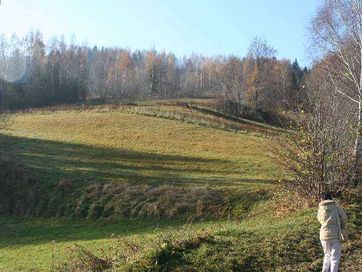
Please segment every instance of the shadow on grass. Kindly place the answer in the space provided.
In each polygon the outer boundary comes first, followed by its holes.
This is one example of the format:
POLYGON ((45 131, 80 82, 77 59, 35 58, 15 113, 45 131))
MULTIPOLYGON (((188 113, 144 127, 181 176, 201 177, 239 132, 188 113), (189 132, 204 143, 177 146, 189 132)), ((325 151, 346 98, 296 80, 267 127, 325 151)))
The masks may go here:
POLYGON ((94 221, 90 220, 82 220, 74 219, 70 220, 50 219, 29 219, 10 217, 0 218, 0 248, 4 247, 40 244, 49 243, 53 241, 60 242, 72 242, 103 239, 108 239, 114 236, 119 237, 136 234, 152 234, 169 227, 178 227, 184 225, 185 221, 169 220, 149 220, 134 219, 94 221))
POLYGON ((116 149, 46 140, 0 135, 0 147, 3 153, 23 163, 32 171, 34 176, 39 180, 50 184, 66 178, 79 184, 115 182, 125 182, 131 184, 166 185, 236 185, 244 183, 252 183, 259 184, 272 183, 268 180, 262 180, 231 178, 230 175, 238 175, 237 166, 234 162, 225 160, 204 158, 133 151, 125 149, 116 149))

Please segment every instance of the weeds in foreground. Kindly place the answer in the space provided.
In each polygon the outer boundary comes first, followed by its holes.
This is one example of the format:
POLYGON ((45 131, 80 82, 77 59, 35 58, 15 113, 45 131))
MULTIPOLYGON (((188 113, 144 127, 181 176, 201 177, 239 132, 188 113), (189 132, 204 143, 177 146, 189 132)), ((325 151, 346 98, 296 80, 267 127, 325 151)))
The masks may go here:
POLYGON ((197 233, 190 231, 190 225, 186 225, 178 231, 170 229, 163 232, 149 244, 140 245, 121 237, 112 237, 114 245, 107 250, 103 250, 97 254, 88 250, 80 245, 75 245, 68 248, 65 258, 57 260, 53 266, 57 272, 87 272, 92 271, 96 272, 109 270, 116 271, 170 271, 175 267, 179 266, 186 267, 188 261, 183 257, 186 252, 197 249, 204 243, 211 243, 214 239, 210 232, 204 231, 197 233))

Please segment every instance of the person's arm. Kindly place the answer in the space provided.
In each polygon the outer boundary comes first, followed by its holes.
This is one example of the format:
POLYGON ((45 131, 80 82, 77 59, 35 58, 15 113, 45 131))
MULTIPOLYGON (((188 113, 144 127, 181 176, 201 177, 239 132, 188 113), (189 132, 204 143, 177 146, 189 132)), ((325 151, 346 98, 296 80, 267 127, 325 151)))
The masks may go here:
POLYGON ((340 219, 341 225, 341 229, 346 229, 347 227, 347 216, 343 209, 340 207, 338 207, 338 212, 340 219))
POLYGON ((317 218, 320 224, 322 225, 323 220, 322 219, 321 212, 321 208, 319 207, 318 209, 317 218))

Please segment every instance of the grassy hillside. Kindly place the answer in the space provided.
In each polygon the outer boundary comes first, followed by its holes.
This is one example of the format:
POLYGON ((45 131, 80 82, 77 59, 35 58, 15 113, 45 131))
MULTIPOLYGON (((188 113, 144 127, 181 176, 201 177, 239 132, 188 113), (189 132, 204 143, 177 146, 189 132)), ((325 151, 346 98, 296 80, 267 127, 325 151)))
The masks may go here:
MULTIPOLYGON (((176 102, 163 103, 154 101, 140 106, 98 106, 74 108, 45 109, 24 113, 15 113, 10 116, 9 126, 1 131, 0 148, 7 158, 0 165, 3 188, 0 192, 0 209, 4 215, 0 219, 0 271, 95 271, 96 265, 102 272, 111 262, 113 270, 122 271, 318 271, 322 259, 318 239, 318 228, 314 216, 315 210, 311 209, 280 216, 285 208, 274 194, 276 182, 283 174, 268 156, 269 136, 279 130, 260 124, 231 118, 176 102)), ((343 269, 349 270, 358 250, 356 244, 345 249, 351 255, 343 269)), ((196 101, 203 107, 211 106, 206 101, 196 101)), ((356 218, 354 224, 359 224, 356 218)))
POLYGON ((230 185, 269 183, 278 179, 281 175, 265 153, 267 142, 261 133, 252 135, 241 132, 230 132, 223 129, 213 128, 187 123, 180 120, 171 120, 139 114, 131 114, 129 109, 121 109, 97 108, 84 111, 38 112, 30 114, 16 114, 11 117, 9 128, 3 132, 5 136, 1 137, 2 148, 21 158, 26 164, 35 170, 35 174, 48 182, 57 182, 61 178, 68 178, 81 182, 92 180, 99 182, 109 182, 141 184, 145 183, 150 184, 199 185, 220 185, 224 187, 230 185))

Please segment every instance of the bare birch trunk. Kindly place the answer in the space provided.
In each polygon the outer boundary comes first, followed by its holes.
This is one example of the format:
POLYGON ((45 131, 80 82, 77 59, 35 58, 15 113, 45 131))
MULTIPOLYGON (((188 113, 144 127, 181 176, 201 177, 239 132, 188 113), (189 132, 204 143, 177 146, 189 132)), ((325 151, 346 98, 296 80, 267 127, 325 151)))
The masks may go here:
POLYGON ((359 104, 359 110, 357 126, 357 133, 355 143, 354 151, 355 163, 354 184, 357 188, 358 184, 362 183, 362 99, 360 99, 359 104))

